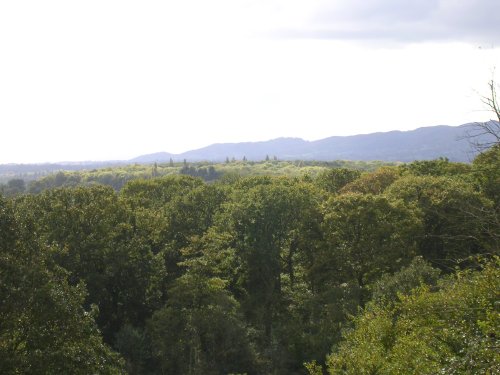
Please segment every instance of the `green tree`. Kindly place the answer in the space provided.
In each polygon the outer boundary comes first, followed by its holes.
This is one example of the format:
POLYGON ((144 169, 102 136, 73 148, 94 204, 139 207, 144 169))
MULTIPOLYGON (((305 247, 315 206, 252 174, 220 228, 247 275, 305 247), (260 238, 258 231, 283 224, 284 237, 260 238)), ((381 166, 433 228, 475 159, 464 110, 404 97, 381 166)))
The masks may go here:
POLYGON ((495 250, 496 245, 491 235, 492 230, 491 226, 495 223, 494 213, 491 209, 493 203, 474 190, 472 185, 461 180, 448 177, 420 176, 407 176, 398 180, 388 188, 386 195, 393 199, 402 199, 407 207, 416 207, 422 215, 424 229, 422 234, 418 238, 418 254, 423 256, 434 265, 439 265, 441 269, 453 268, 458 261, 472 254, 495 250))
POLYGON ((316 179, 316 184, 321 188, 330 193, 338 193, 343 187, 352 182, 360 177, 361 173, 360 171, 351 169, 343 168, 332 168, 324 171, 319 174, 316 179))
POLYGON ((392 202, 381 196, 354 194, 345 194, 331 198, 324 206, 324 227, 325 243, 324 248, 316 260, 314 266, 311 270, 311 276, 317 285, 328 287, 332 283, 352 283, 361 290, 360 303, 365 302, 367 296, 365 287, 370 284, 383 273, 396 269, 412 258, 415 253, 416 247, 415 238, 421 230, 420 218, 415 212, 405 207, 399 201, 392 202))
POLYGON ((355 328, 345 334, 345 339, 340 348, 328 357, 328 373, 333 374, 384 374, 393 375, 407 373, 420 374, 495 374, 500 368, 500 357, 498 353, 500 322, 498 311, 498 291, 500 287, 500 264, 498 258, 487 264, 481 271, 460 271, 456 276, 443 280, 438 291, 434 292, 423 286, 408 296, 401 296, 399 301, 394 304, 378 305, 369 305, 364 312, 354 319, 355 328))
POLYGON ((450 162, 446 157, 433 160, 421 160, 402 165, 400 168, 403 174, 411 174, 417 176, 463 176, 470 172, 471 169, 469 164, 461 163, 456 163, 450 162))
POLYGON ((480 154, 473 160, 473 172, 481 191, 484 195, 492 200, 495 204, 497 212, 500 212, 500 144, 494 146, 480 154))
POLYGON ((152 174, 151 172, 152 177, 157 177, 159 175, 158 170, 158 165, 156 161, 153 165, 152 170, 152 174))
POLYGON ((36 196, 27 196, 16 201, 16 212, 27 217, 20 217, 20 222, 30 219, 34 224, 34 230, 45 241, 55 247, 53 258, 57 264, 70 272, 69 281, 72 286, 84 281, 87 287, 88 293, 85 306, 97 304, 99 313, 96 318, 107 342, 111 343, 114 339, 114 335, 124 323, 141 325, 160 301, 162 291, 159 284, 164 271, 162 258, 154 256, 147 244, 137 235, 131 222, 133 218, 125 205, 119 201, 115 192, 109 187, 96 186, 89 188, 60 189, 50 190, 36 196))
POLYGON ((128 182, 122 190, 121 195, 133 209, 140 207, 150 209, 158 209, 162 207, 176 196, 181 195, 194 188, 203 184, 201 179, 183 175, 174 175, 148 180, 135 180, 128 182))
POLYGON ((238 304, 224 288, 224 282, 217 278, 205 278, 194 275, 186 275, 177 279, 175 283, 169 291, 170 298, 162 309, 155 312, 148 325, 148 332, 152 339, 153 355, 159 363, 162 373, 181 374, 199 374, 256 373, 256 360, 245 329, 238 312, 238 304))
POLYGON ((19 178, 17 179, 13 179, 9 180, 5 186, 3 187, 2 192, 5 196, 10 197, 8 196, 13 196, 24 193, 26 189, 26 185, 24 180, 19 178))
POLYGON ((68 273, 53 262, 51 254, 55 250, 46 245, 35 236, 36 231, 33 222, 29 219, 18 223, 10 207, 0 198, 0 287, 0 372, 6 374, 19 374, 24 373, 37 374, 60 373, 85 374, 91 373, 110 374, 122 374, 122 363, 118 355, 103 343, 99 332, 94 321, 96 310, 86 311, 82 307, 86 294, 84 283, 70 285, 67 281, 68 273))
POLYGON ((400 177, 399 171, 393 167, 381 167, 375 171, 363 173, 360 177, 342 187, 339 193, 351 193, 374 194, 381 194, 395 181, 400 177))
POLYGON ((234 189, 216 216, 214 224, 203 237, 191 244, 190 251, 199 255, 186 262, 188 272, 220 278, 227 281, 228 288, 240 303, 245 318, 255 330, 254 341, 261 350, 261 357, 265 364, 265 372, 271 372, 286 368, 291 374, 294 367, 301 367, 303 354, 299 353, 300 339, 294 328, 304 316, 297 312, 292 320, 292 312, 296 307, 287 308, 292 305, 302 304, 300 296, 305 286, 305 270, 308 266, 314 243, 318 241, 320 216, 319 205, 321 195, 311 184, 285 178, 260 177, 239 180, 233 185, 234 189), (294 338, 285 336, 285 332, 294 334, 294 338), (294 359, 292 353, 299 355, 294 359))
POLYGON ((397 301, 400 295, 409 295, 411 291, 423 285, 433 286, 437 284, 440 274, 440 270, 433 267, 421 257, 415 257, 410 264, 393 274, 386 273, 378 280, 374 284, 372 290, 372 300, 380 304, 391 303, 397 301))
POLYGON ((188 248, 192 242, 203 236, 204 234, 213 223, 214 217, 219 208, 226 198, 226 190, 223 186, 214 184, 209 186, 204 184, 189 191, 184 195, 179 195, 172 199, 172 201, 165 205, 164 215, 165 221, 165 227, 161 236, 162 248, 161 254, 165 263, 167 274, 167 282, 171 282, 182 274, 184 269, 181 263, 194 254, 189 254, 188 248))

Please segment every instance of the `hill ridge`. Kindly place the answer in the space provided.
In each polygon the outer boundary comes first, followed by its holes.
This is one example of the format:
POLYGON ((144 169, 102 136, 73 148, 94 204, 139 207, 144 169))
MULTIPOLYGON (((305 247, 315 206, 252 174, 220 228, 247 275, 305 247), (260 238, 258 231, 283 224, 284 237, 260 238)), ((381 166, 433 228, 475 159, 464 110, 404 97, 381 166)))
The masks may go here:
POLYGON ((265 141, 216 143, 197 149, 177 154, 165 153, 158 153, 142 155, 130 160, 130 162, 165 162, 170 160, 181 161, 185 159, 191 161, 204 161, 219 162, 229 158, 253 160, 263 160, 267 157, 276 157, 283 160, 316 160, 321 161, 344 160, 355 160, 366 161, 375 160, 409 162, 415 160, 427 160, 442 157, 447 158, 451 161, 468 162, 478 153, 473 150, 465 136, 475 123, 469 123, 458 126, 441 125, 422 127, 412 130, 395 130, 344 136, 333 136, 317 140, 310 141, 295 137, 279 137, 265 141))

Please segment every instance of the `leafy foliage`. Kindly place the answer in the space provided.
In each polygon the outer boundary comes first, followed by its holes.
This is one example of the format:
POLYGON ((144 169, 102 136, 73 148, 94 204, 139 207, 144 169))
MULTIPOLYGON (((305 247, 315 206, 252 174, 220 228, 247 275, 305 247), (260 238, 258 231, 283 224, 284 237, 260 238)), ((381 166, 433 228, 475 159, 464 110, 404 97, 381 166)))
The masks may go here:
POLYGON ((491 348, 497 346, 498 316, 497 296, 498 286, 499 217, 497 184, 498 150, 493 148, 479 156, 472 165, 452 163, 444 159, 377 168, 381 163, 307 162, 284 162, 271 158, 261 163, 228 159, 224 164, 176 163, 131 166, 82 172, 61 172, 25 186, 18 180, 3 186, 8 199, 0 198, 0 373, 261 374, 322 374, 326 363, 330 373, 350 374, 451 373, 495 373, 499 355, 491 348), (490 263, 475 258, 479 253, 490 263))
POLYGON ((494 374, 500 369, 500 357, 498 353, 500 322, 498 307, 498 291, 500 287, 500 264, 497 257, 478 271, 463 271, 440 283, 440 290, 433 292, 425 287, 415 290, 410 296, 400 296, 401 300, 392 305, 371 305, 359 316, 355 319, 355 329, 347 333, 339 350, 328 357, 328 370, 330 374, 399 374, 403 373, 426 374, 431 373, 454 374, 494 374))
POLYGON ((122 365, 119 356, 104 344, 94 321, 97 310, 93 307, 89 312, 82 307, 86 294, 83 282, 73 286, 67 282, 67 272, 53 263, 51 259, 52 249, 31 236, 32 227, 30 222, 18 223, 7 203, 0 199, 0 217, 2 240, 0 247, 0 273, 1 277, 0 294, 0 373, 29 373, 34 374, 63 373, 86 374, 90 373, 117 374, 121 373, 122 365))

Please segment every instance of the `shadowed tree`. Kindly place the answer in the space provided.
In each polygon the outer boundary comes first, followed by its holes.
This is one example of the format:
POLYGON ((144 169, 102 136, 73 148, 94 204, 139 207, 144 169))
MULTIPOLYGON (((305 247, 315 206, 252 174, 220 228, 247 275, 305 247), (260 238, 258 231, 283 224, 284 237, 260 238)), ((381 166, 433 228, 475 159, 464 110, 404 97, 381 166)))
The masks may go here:
POLYGON ((394 270, 410 260, 414 256, 416 249, 416 243, 415 239, 421 230, 420 218, 416 212, 407 208, 400 202, 392 202, 381 196, 354 194, 345 194, 331 198, 324 206, 324 228, 325 244, 311 271, 311 277, 316 280, 316 284, 326 286, 343 283, 352 284, 359 289, 359 305, 365 304, 368 296, 366 287, 379 277, 384 272, 394 270))
POLYGON ((492 231, 498 232, 498 227, 494 229, 495 213, 492 209, 493 203, 474 190, 471 185, 461 180, 448 177, 420 176, 406 176, 393 183, 386 191, 386 195, 392 199, 401 199, 407 207, 416 208, 422 216, 423 232, 416 238, 418 245, 418 253, 434 265, 439 265, 440 269, 454 268, 456 262, 472 254, 494 250, 495 246, 494 239, 491 235, 492 231))
POLYGON ((70 272, 69 281, 72 286, 84 281, 89 292, 84 305, 94 304, 99 306, 97 320, 106 341, 110 344, 114 339, 114 335, 124 323, 139 325, 144 323, 161 296, 157 283, 164 270, 161 258, 155 256, 151 251, 146 241, 137 235, 131 222, 133 217, 127 207, 110 187, 96 186, 85 188, 68 188, 49 190, 37 196, 26 196, 16 202, 17 211, 26 213, 30 217, 21 217, 19 221, 32 220, 34 224, 33 230, 47 243, 51 244, 57 250, 51 255, 57 264, 70 272))
MULTIPOLYGON (((20 221, 15 218, 9 205, 0 198, 0 373, 5 374, 85 374, 93 373, 106 374, 123 374, 122 363, 118 355, 114 353, 104 344, 94 321, 97 311, 93 308, 86 312, 82 306, 86 296, 85 286, 82 282, 72 286, 67 282, 68 272, 54 263, 51 255, 58 250, 46 245, 36 237, 36 228, 30 217, 20 221)), ((17 218, 23 216, 23 212, 17 212, 17 218)))

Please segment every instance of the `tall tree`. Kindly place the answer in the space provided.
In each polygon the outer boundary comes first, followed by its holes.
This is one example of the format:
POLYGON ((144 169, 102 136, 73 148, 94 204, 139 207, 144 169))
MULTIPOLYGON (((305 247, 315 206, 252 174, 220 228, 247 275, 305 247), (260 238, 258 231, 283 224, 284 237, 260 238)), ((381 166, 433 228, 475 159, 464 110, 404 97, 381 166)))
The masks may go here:
POLYGON ((148 332, 152 340, 153 355, 159 363, 162 373, 181 374, 213 374, 240 373, 255 374, 257 365, 255 355, 250 345, 246 330, 238 312, 238 304, 224 288, 224 282, 217 278, 207 278, 191 274, 179 277, 169 291, 170 298, 162 309, 156 311, 148 325, 148 332))
POLYGON ((407 207, 414 207, 418 209, 422 216, 424 228, 422 234, 417 238, 418 244, 418 253, 434 265, 438 265, 443 269, 449 268, 453 269, 457 261, 475 253, 490 251, 496 246, 490 233, 494 213, 491 209, 493 203, 474 190, 472 185, 458 178, 426 176, 408 176, 398 180, 388 188, 386 194, 393 199, 401 199, 407 207))
POLYGON ((132 217, 126 206, 119 200, 115 192, 109 187, 96 186, 87 188, 63 189, 50 190, 36 196, 28 196, 18 200, 16 204, 18 213, 26 213, 27 217, 21 217, 20 221, 32 220, 34 226, 33 230, 40 235, 42 239, 58 250, 51 255, 57 264, 70 272, 69 281, 72 286, 85 281, 88 292, 85 305, 95 304, 99 307, 97 321, 108 344, 114 340, 114 335, 124 323, 141 325, 150 314, 160 299, 161 293, 157 284, 163 273, 163 266, 161 258, 155 257, 146 243, 137 236, 131 223, 132 217))
POLYGON ((242 179, 235 184, 235 189, 216 217, 214 224, 199 241, 192 244, 193 251, 197 251, 201 256, 188 262, 190 272, 220 277, 228 282, 228 288, 241 304, 242 311, 257 333, 255 337, 258 346, 267 351, 263 356, 267 363, 267 371, 271 372, 280 367, 287 356, 283 341, 288 341, 280 335, 285 331, 292 332, 286 327, 290 320, 290 315, 287 307, 292 299, 297 297, 294 291, 303 290, 303 281, 310 254, 319 231, 319 202, 321 195, 312 185, 297 180, 262 177, 258 178, 242 179))
POLYGON ((365 288, 384 272, 392 270, 410 260, 416 252, 415 238, 421 229, 420 219, 416 213, 397 202, 392 202, 381 196, 354 194, 346 194, 331 198, 325 205, 324 210, 325 217, 324 221, 325 245, 320 257, 316 260, 311 276, 317 284, 327 286, 332 283, 352 283, 361 289, 360 304, 366 301, 367 294, 365 288))
POLYGON ((96 310, 87 311, 82 308, 86 293, 84 284, 70 285, 67 281, 68 273, 53 262, 52 255, 53 249, 35 236, 36 230, 34 224, 29 218, 20 223, 16 220, 9 205, 0 198, 0 280, 0 301, 0 372, 6 374, 19 374, 24 373, 37 374, 60 373, 85 374, 91 373, 112 374, 121 374, 123 369, 119 356, 103 343, 99 332, 94 321, 96 310))

